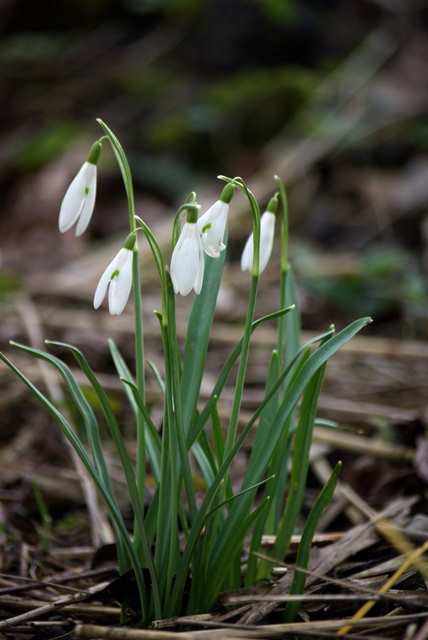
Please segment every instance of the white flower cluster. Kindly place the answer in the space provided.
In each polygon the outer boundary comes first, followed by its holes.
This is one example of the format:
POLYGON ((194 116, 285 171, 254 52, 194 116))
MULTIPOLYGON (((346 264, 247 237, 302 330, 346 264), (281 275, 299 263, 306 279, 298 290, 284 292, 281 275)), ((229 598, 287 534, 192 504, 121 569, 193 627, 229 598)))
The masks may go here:
MULTIPOLYGON (((204 253, 213 258, 218 258, 225 247, 224 243, 231 197, 234 189, 229 187, 229 194, 222 200, 222 196, 202 215, 194 221, 187 220, 184 224, 177 242, 172 252, 170 271, 175 293, 185 296, 193 290, 196 294, 200 293, 203 282, 205 261, 204 253)), ((65 194, 60 208, 59 221, 59 230, 64 233, 76 224, 76 235, 80 236, 88 227, 95 207, 97 172, 97 164, 102 145, 97 141, 92 147, 87 160, 72 181, 65 194)), ((95 292, 94 301, 94 309, 100 307, 108 291, 108 300, 109 310, 112 315, 122 314, 128 300, 132 286, 132 269, 134 238, 132 242, 127 241, 103 272, 95 292)), ((275 214, 267 209, 262 215, 261 224, 259 272, 266 268, 272 251, 275 225, 275 214)), ((251 272, 253 261, 253 233, 246 242, 241 261, 241 270, 251 272)))

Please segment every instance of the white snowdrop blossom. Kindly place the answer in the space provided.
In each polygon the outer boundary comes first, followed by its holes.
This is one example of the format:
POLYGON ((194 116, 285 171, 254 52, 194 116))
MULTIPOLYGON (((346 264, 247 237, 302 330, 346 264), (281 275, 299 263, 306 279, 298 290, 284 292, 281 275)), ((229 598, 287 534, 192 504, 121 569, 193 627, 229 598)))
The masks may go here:
POLYGON ((95 143, 91 149, 87 160, 82 166, 70 184, 65 194, 61 204, 59 218, 59 230, 63 233, 67 231, 76 224, 76 236, 82 235, 87 228, 91 219, 94 209, 96 196, 97 176, 97 163, 101 148, 100 143, 95 143))
POLYGON ((178 293, 184 296, 189 294, 192 289, 199 295, 202 287, 204 272, 204 254, 202 241, 197 222, 185 222, 178 240, 175 246, 172 254, 170 271, 175 293, 178 293))
MULTIPOLYGON (((265 211, 261 217, 260 230, 260 244, 259 267, 259 272, 262 273, 266 267, 271 255, 273 246, 276 215, 270 211, 265 211)), ((253 239, 253 234, 251 234, 247 240, 241 258, 241 271, 251 271, 253 264, 253 248, 254 244, 253 239)))
POLYGON ((211 257, 215 258, 219 257, 221 252, 225 249, 224 239, 229 209, 229 204, 221 200, 217 200, 197 221, 198 228, 201 234, 203 247, 206 254, 211 257))
POLYGON ((108 301, 109 311, 111 315, 120 315, 123 311, 130 295, 132 284, 132 267, 133 251, 123 246, 107 267, 101 277, 97 286, 94 297, 94 308, 98 309, 101 305, 106 295, 108 288, 108 301))

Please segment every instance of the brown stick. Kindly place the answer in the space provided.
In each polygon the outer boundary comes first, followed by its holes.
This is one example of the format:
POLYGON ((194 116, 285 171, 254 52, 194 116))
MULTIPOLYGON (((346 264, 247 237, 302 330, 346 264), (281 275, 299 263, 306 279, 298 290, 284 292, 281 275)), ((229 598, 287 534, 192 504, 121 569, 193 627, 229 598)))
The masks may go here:
MULTIPOLYGON (((72 595, 61 597, 54 602, 33 608, 26 612, 2 621, 0 621, 0 630, 8 629, 24 622, 31 621, 58 610, 85 600, 89 598, 103 590, 108 586, 109 582, 104 582, 88 588, 88 589, 72 595)), ((0 603, 4 606, 32 606, 35 601, 26 601, 8 596, 0 597, 0 603)), ((115 608, 114 612, 118 617, 120 614, 120 608, 115 608)), ((102 609, 110 609, 108 608, 102 607, 102 609)))
MULTIPOLYGON (((189 618, 180 618, 178 623, 184 625, 195 624, 212 627, 216 625, 221 628, 186 632, 174 632, 156 631, 145 629, 131 629, 123 627, 109 627, 94 625, 77 625, 74 631, 74 638, 85 638, 89 639, 98 638, 104 640, 172 640, 208 640, 212 638, 218 640, 225 640, 229 638, 268 638, 283 637, 288 633, 318 632, 335 630, 348 623, 349 619, 330 620, 264 625, 259 627, 250 625, 241 626, 237 625, 204 621, 197 622, 189 618)), ((368 627, 374 624, 391 625, 403 625, 426 616, 426 612, 406 615, 384 616, 378 616, 364 619, 355 623, 356 627, 368 627)))

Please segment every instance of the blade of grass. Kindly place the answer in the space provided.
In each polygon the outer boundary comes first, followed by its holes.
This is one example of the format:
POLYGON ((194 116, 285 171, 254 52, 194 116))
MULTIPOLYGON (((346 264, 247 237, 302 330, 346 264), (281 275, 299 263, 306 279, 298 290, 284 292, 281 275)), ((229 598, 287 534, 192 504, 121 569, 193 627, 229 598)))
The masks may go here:
POLYGON ((90 449, 93 457, 94 463, 100 478, 105 488, 111 495, 113 500, 115 500, 103 451, 97 419, 89 403, 83 394, 69 367, 58 358, 46 352, 11 340, 10 344, 22 351, 29 354, 38 359, 44 360, 56 368, 62 376, 71 396, 83 419, 90 449))
MULTIPOLYGON (((333 472, 317 498, 306 520, 296 558, 296 565, 306 570, 309 564, 312 542, 318 523, 323 513, 332 500, 336 486, 338 477, 342 468, 342 463, 338 462, 335 467, 333 472)), ((303 570, 296 569, 293 577, 293 581, 290 590, 290 594, 303 594, 306 576, 303 570)), ((286 607, 285 614, 285 621, 290 622, 294 620, 299 606, 299 602, 289 602, 286 607)))
POLYGON ((157 383, 162 394, 166 393, 165 392, 165 383, 156 365, 153 361, 147 359, 147 363, 154 375, 157 383))
MULTIPOLYGON (((203 524, 205 515, 209 509, 216 494, 234 458, 242 446, 249 433, 258 419, 265 405, 277 391, 289 373, 290 367, 287 367, 282 373, 269 394, 264 399, 238 437, 233 449, 225 455, 214 481, 208 490, 191 529, 186 547, 182 555, 177 575, 170 598, 171 606, 174 611, 180 611, 184 588, 195 545, 198 541, 203 524)), ((350 324, 310 356, 299 379, 290 387, 287 402, 280 407, 277 420, 285 422, 295 406, 307 383, 317 370, 342 346, 372 320, 368 318, 362 318, 350 324)), ((271 447, 267 454, 267 462, 263 461, 259 468, 264 469, 277 442, 273 437, 271 447)), ((252 499, 251 493, 242 497, 239 502, 245 503, 241 513, 248 513, 248 506, 247 495, 252 499)), ((237 508, 233 514, 235 522, 239 522, 241 514, 237 508)), ((255 483, 262 477, 255 472, 250 475, 255 483)), ((234 523, 231 518, 232 512, 229 516, 228 530, 233 529, 234 523)), ((247 479, 242 489, 252 484, 247 479)), ((221 542, 228 531, 223 529, 221 542)), ((221 552, 218 556, 221 561, 221 552)))
POLYGON ((136 578, 143 620, 148 622, 149 614, 149 605, 144 577, 141 568, 128 532, 124 524, 123 519, 109 493, 105 491, 104 486, 83 445, 71 425, 52 403, 25 375, 17 366, 2 353, 0 351, 0 358, 21 380, 27 387, 35 397, 57 421, 64 434, 76 451, 104 499, 109 510, 110 515, 120 531, 123 538, 123 542, 129 555, 136 578))
MULTIPOLYGON (((113 413, 107 396, 104 390, 99 383, 96 376, 83 353, 75 347, 67 343, 52 341, 45 341, 49 345, 69 349, 82 370, 91 384, 96 394, 111 434, 114 443, 118 451, 127 484, 128 489, 131 502, 141 535, 145 562, 151 574, 152 586, 154 593, 155 609, 160 609, 159 581, 155 570, 152 556, 145 528, 143 511, 138 495, 135 474, 126 446, 115 417, 113 413)), ((135 388, 139 402, 142 402, 138 394, 138 390, 135 388)))
MULTIPOLYGON (((115 367, 119 377, 124 386, 126 393, 135 416, 137 416, 139 412, 143 413, 145 408, 145 403, 137 400, 139 397, 138 388, 135 394, 136 386, 133 377, 122 356, 117 346, 113 340, 109 338, 109 344, 110 350, 115 367)), ((160 461, 161 443, 159 434, 146 409, 146 417, 148 416, 146 439, 147 450, 155 479, 159 483, 160 475, 160 461)))
POLYGON ((280 522, 276 537, 276 542, 273 553, 277 557, 282 558, 286 556, 291 538, 303 503, 309 466, 309 456, 314 423, 317 409, 318 401, 326 365, 323 365, 308 383, 304 392, 300 415, 293 448, 290 487, 284 512, 280 522))
POLYGON ((200 294, 194 298, 188 323, 183 360, 183 368, 181 380, 181 387, 183 422, 184 430, 186 434, 190 432, 198 399, 207 355, 209 339, 226 255, 224 250, 218 258, 205 257, 205 265, 203 286, 200 294))
MULTIPOLYGON (((290 382, 287 389, 287 393, 277 412, 276 417, 265 431, 266 439, 266 447, 251 456, 241 488, 241 490, 260 480, 263 475, 285 426, 307 384, 313 376, 342 346, 372 320, 369 318, 362 318, 351 323, 311 354, 302 368, 301 374, 290 382)), ((217 568, 223 553, 233 535, 234 528, 248 510, 253 497, 251 493, 244 495, 240 502, 234 504, 212 557, 211 564, 214 572, 217 568)), ((289 371, 288 366, 281 375, 269 394, 265 398, 242 432, 245 438, 249 429, 259 417, 260 413, 265 405, 281 386, 289 371)))
MULTIPOLYGON (((197 420, 194 427, 187 440, 187 446, 190 447, 196 439, 204 427, 211 414, 211 406, 214 401, 214 397, 219 398, 226 383, 229 375, 233 367, 237 361, 240 355, 243 341, 243 336, 239 342, 227 358, 217 379, 216 383, 210 397, 207 401, 197 420)), ((257 319, 252 322, 251 327, 251 334, 260 326, 265 322, 275 319, 294 310, 294 305, 281 309, 257 319)))
MULTIPOLYGON (((265 533, 265 521, 260 516, 254 529, 250 546, 250 553, 245 576, 245 584, 248 586, 255 583, 257 575, 257 569, 258 561, 255 552, 258 551, 263 533, 265 533)), ((256 436, 256 441, 254 447, 257 448, 257 440, 263 431, 264 423, 270 423, 274 417, 277 410, 278 404, 277 400, 274 396, 267 404, 261 414, 256 436)), ((272 352, 265 389, 265 396, 268 395, 279 375, 279 356, 278 351, 274 349, 272 352)), ((272 480, 265 486, 265 497, 272 495, 273 483, 275 477, 272 473, 272 480)))
POLYGON ((299 350, 301 333, 300 326, 300 317, 293 271, 288 259, 289 254, 288 243, 289 239, 288 220, 288 201, 284 184, 279 176, 274 176, 278 186, 282 208, 282 214, 280 234, 280 308, 293 303, 296 305, 296 313, 290 316, 279 318, 278 323, 278 342, 277 347, 280 359, 281 368, 289 364, 299 350))

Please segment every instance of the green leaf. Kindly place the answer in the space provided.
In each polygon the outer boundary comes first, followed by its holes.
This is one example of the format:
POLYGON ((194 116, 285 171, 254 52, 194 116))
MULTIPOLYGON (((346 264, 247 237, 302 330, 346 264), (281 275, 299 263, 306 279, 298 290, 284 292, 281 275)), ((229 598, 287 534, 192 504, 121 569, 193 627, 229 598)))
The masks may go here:
MULTIPOLYGON (((266 445, 263 449, 257 450, 253 449, 252 453, 241 488, 241 490, 259 481, 263 475, 285 426, 307 384, 313 376, 342 346, 372 320, 369 318, 363 318, 353 322, 317 349, 307 360, 302 368, 301 373, 297 378, 293 378, 287 388, 284 400, 281 404, 273 421, 266 430, 266 445)), ((249 493, 242 497, 238 503, 233 504, 228 520, 223 529, 222 536, 218 543, 211 559, 211 566, 216 567, 221 560, 223 554, 233 536, 233 530, 249 510, 253 495, 249 493)), ((290 369, 286 368, 271 391, 259 407, 242 432, 237 442, 240 447, 248 433, 258 418, 265 405, 281 386, 290 369)))
POLYGON ((102 447, 97 419, 92 409, 81 390, 69 367, 58 358, 46 352, 12 341, 11 345, 29 354, 38 359, 44 360, 55 367, 60 373, 83 419, 90 447, 94 460, 95 466, 99 474, 100 479, 103 483, 105 488, 111 495, 114 501, 112 488, 102 447))
POLYGON ((309 456, 313 430, 319 396, 326 365, 323 365, 312 378, 305 388, 293 450, 290 486, 285 509, 278 529, 274 551, 275 557, 284 558, 287 553, 290 541, 303 503, 309 466, 309 456))
POLYGON ((144 523, 143 506, 140 502, 137 489, 135 474, 126 446, 115 417, 112 411, 107 395, 97 380, 96 376, 83 353, 75 347, 67 343, 51 341, 46 341, 47 344, 70 350, 76 361, 91 384, 97 396, 111 434, 114 443, 118 451, 124 472, 131 502, 140 532, 144 554, 144 563, 150 570, 156 610, 160 610, 160 600, 158 580, 154 567, 152 555, 149 546, 144 523))
MULTIPOLYGON (((110 350, 115 367, 120 379, 124 386, 125 391, 136 418, 141 410, 139 402, 140 395, 135 393, 135 383, 133 377, 122 356, 117 346, 113 340, 109 338, 109 344, 110 350)), ((146 425, 147 426, 146 437, 146 446, 154 476, 157 482, 159 482, 160 476, 160 465, 161 443, 159 434, 153 422, 143 401, 141 401, 144 413, 148 416, 149 420, 146 425)))
MULTIPOLYGON (((265 521, 260 517, 254 529, 250 549, 250 553, 245 576, 245 584, 248 586, 254 584, 256 580, 258 560, 254 552, 258 551, 264 531, 265 521)), ((263 432, 264 423, 270 424, 277 410, 278 404, 275 397, 272 397, 265 407, 261 414, 255 440, 254 449, 258 448, 258 440, 263 432)), ((265 396, 268 395, 277 379, 279 374, 279 356, 277 350, 273 350, 271 356, 265 390, 265 396)), ((265 488, 265 496, 271 496, 275 476, 272 474, 272 479, 265 488)), ((268 511, 266 511, 266 516, 268 515, 268 511)))
POLYGON ((147 359, 147 363, 154 375, 157 383, 162 394, 166 393, 165 392, 165 383, 160 372, 159 371, 156 365, 153 361, 147 359))
POLYGON ((287 270, 282 274, 281 283, 283 296, 280 301, 280 307, 293 304, 296 306, 296 312, 279 319, 280 330, 278 336, 278 348, 280 351, 280 360, 283 365, 289 364, 299 350, 301 337, 300 318, 300 314, 298 310, 298 305, 294 275, 292 267, 289 265, 287 270))
POLYGON ((123 543, 129 555, 136 578, 139 593, 143 619, 147 619, 148 608, 148 604, 146 596, 147 593, 143 573, 127 530, 124 524, 123 519, 118 509, 109 492, 105 490, 104 485, 90 459, 84 446, 71 425, 65 417, 55 406, 25 375, 19 368, 2 353, 0 351, 0 358, 24 383, 29 389, 35 397, 57 421, 65 436, 73 447, 105 500, 108 509, 112 519, 115 523, 122 536, 123 543))
POLYGON ((206 579, 206 588, 202 594, 202 604, 203 610, 211 608, 224 582, 226 573, 225 568, 229 567, 234 560, 237 550, 241 548, 244 538, 248 531, 266 509, 269 502, 269 498, 265 498, 254 510, 248 514, 239 522, 235 528, 233 537, 224 552, 220 565, 214 573, 211 571, 211 567, 208 568, 206 579))
MULTIPOLYGON (((319 495, 306 520, 298 550, 296 560, 297 569, 295 571, 290 591, 291 594, 301 594, 304 592, 305 578, 305 573, 298 568, 307 569, 309 562, 313 538, 319 521, 324 511, 331 501, 336 487, 338 477, 341 471, 342 463, 338 461, 332 474, 319 495)), ((296 615, 299 605, 297 602, 289 602, 286 607, 285 614, 285 621, 292 622, 296 615)))
MULTIPOLYGON (((210 416, 212 408, 212 404, 218 400, 225 385, 232 369, 240 355, 243 341, 243 336, 239 342, 227 358, 217 379, 216 383, 210 397, 195 423, 194 427, 188 437, 187 446, 190 447, 201 432, 210 416)), ((251 334, 264 323, 277 318, 292 311, 296 308, 292 305, 261 317, 253 321, 251 327, 251 334)))
POLYGON ((184 429, 186 434, 190 432, 191 426, 200 392, 200 388, 206 360, 212 324, 225 261, 226 251, 223 251, 218 259, 205 256, 205 269, 203 286, 200 294, 194 297, 191 313, 188 323, 183 360, 183 368, 181 382, 182 408, 184 429))

